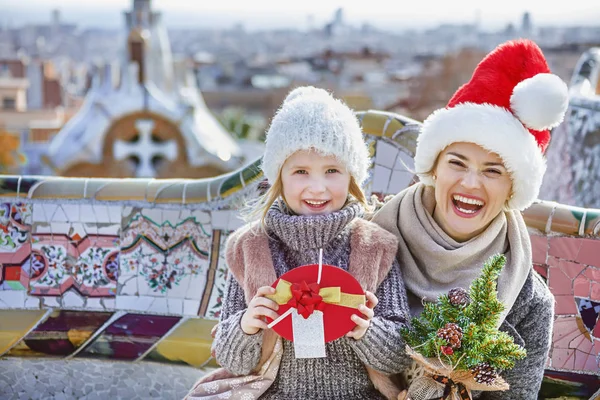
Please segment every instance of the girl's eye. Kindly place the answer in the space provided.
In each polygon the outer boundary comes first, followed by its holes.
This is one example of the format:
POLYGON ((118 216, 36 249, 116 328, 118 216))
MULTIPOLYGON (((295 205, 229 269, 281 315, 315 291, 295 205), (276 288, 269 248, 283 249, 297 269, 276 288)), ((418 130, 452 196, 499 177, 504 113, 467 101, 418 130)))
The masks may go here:
POLYGON ((334 168, 331 168, 327 170, 327 173, 331 174, 332 173, 337 173, 340 171, 334 168))

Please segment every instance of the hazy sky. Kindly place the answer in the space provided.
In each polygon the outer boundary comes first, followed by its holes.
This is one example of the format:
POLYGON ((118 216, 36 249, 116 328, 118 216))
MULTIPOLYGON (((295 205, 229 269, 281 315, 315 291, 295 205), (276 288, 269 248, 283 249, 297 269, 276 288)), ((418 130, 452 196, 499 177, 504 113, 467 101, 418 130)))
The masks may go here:
MULTIPOLYGON (((519 24, 523 13, 527 11, 531 13, 534 25, 600 25, 600 0, 551 1, 515 0, 494 1, 476 0, 413 0, 409 1, 393 0, 298 0, 294 1, 276 0, 153 0, 153 8, 163 12, 167 26, 204 27, 228 26, 241 21, 249 29, 290 27, 303 28, 307 26, 308 16, 312 15, 314 23, 319 24, 330 18, 338 7, 343 7, 345 19, 350 23, 359 24, 365 22, 384 28, 431 26, 444 22, 457 23, 474 21, 478 14, 482 27, 493 28, 503 26, 510 22, 519 24)), ((89 26, 121 27, 123 22, 120 12, 132 7, 133 0, 0 0, 0 23, 8 23, 13 26, 48 21, 50 9, 56 8, 61 10, 63 20, 89 26)))

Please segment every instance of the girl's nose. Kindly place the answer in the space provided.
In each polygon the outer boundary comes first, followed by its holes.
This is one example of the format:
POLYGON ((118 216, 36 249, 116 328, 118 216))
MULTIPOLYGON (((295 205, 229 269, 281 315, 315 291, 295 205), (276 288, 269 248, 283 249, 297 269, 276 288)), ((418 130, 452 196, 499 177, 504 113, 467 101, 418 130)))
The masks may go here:
POLYGON ((318 178, 313 178, 310 183, 309 190, 314 193, 321 193, 325 191, 326 189, 326 185, 324 179, 318 178))

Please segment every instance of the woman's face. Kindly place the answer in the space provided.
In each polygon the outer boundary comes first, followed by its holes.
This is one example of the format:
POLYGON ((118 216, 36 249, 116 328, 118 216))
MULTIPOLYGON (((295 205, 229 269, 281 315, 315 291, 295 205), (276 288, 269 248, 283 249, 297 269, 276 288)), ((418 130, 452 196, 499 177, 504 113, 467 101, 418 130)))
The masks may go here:
POLYGON ((311 215, 326 214, 342 209, 348 197, 350 180, 350 174, 340 162, 333 156, 324 156, 316 151, 300 150, 288 157, 282 167, 281 174, 284 198, 288 206, 298 215, 311 215))
POLYGON ((435 193, 436 205, 433 217, 440 227, 451 237, 455 240, 461 242, 469 240, 484 231, 491 222, 501 211, 511 192, 512 182, 510 175, 503 163, 502 159, 495 153, 491 153, 475 143, 459 142, 450 145, 440 153, 434 172, 436 178, 435 193))

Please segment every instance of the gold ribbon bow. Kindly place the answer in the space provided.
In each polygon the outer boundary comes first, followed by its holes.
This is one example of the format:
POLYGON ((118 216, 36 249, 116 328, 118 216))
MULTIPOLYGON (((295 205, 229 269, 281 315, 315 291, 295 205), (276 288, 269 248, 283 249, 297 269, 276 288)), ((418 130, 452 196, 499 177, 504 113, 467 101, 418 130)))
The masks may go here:
MULTIPOLYGON (((358 295, 345 293, 341 292, 341 287, 326 287, 319 289, 319 294, 325 303, 357 309, 359 305, 366 303, 366 295, 358 295)), ((276 287, 276 294, 266 296, 280 305, 287 304, 288 302, 293 296, 291 288, 293 283, 280 279, 276 287)))

